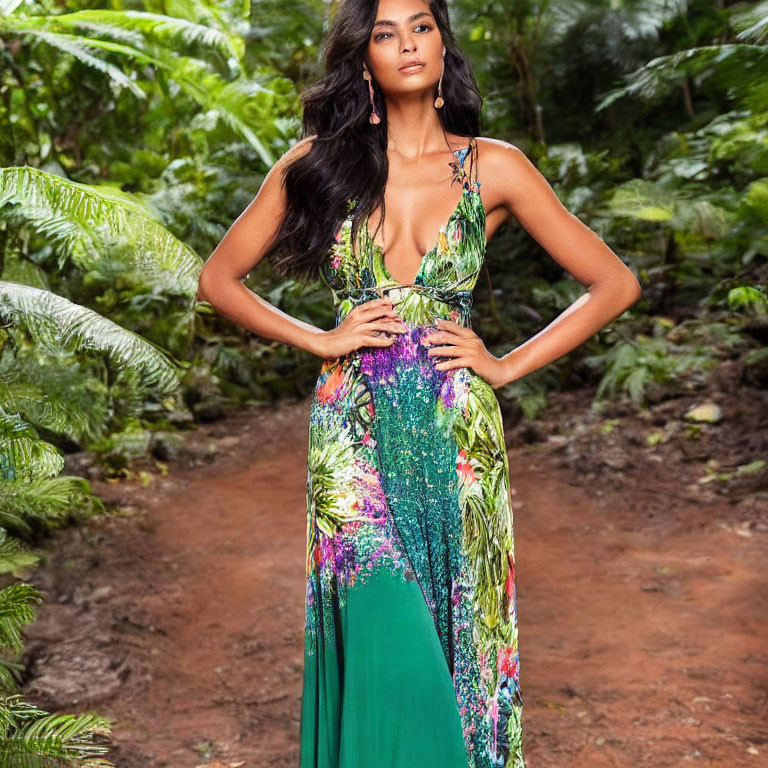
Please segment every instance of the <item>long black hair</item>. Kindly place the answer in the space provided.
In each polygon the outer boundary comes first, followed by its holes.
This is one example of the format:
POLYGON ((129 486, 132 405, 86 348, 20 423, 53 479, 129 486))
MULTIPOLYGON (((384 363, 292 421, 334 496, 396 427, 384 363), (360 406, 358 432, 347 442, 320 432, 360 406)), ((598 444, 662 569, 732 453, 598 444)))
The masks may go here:
MULTIPOLYGON (((352 236, 356 237, 361 218, 381 205, 384 217, 384 195, 388 174, 386 119, 386 102, 377 82, 373 79, 374 99, 381 121, 377 126, 368 121, 371 109, 368 85, 362 76, 364 60, 377 11, 378 0, 343 0, 332 21, 323 51, 325 75, 302 92, 303 119, 302 126, 303 138, 315 136, 310 150, 283 168, 283 178, 287 199, 286 213, 266 253, 275 273, 283 277, 314 282, 319 276, 319 267, 330 250, 334 236, 348 212, 347 199, 356 200, 352 236)), ((437 111, 444 131, 465 137, 478 136, 482 98, 469 60, 457 47, 450 24, 446 0, 431 0, 429 4, 446 49, 442 82, 444 106, 437 111)))

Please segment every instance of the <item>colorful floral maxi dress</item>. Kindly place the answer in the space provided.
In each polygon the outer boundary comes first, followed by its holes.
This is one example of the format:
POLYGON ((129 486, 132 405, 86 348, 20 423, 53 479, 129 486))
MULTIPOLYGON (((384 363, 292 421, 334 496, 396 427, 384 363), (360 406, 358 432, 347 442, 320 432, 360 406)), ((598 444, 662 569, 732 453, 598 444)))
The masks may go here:
POLYGON ((352 212, 345 218, 321 271, 333 294, 337 325, 354 306, 388 293, 408 330, 387 347, 364 347, 339 358, 324 360, 313 395, 310 415, 307 487, 306 613, 300 768, 523 768, 512 509, 510 504, 508 465, 498 401, 490 384, 467 367, 440 371, 423 340, 439 316, 469 327, 472 294, 485 254, 485 214, 476 177, 477 141, 470 139, 468 147, 456 151, 453 180, 462 183, 462 197, 410 285, 397 282, 386 270, 381 248, 361 225, 358 248, 351 247, 352 212))

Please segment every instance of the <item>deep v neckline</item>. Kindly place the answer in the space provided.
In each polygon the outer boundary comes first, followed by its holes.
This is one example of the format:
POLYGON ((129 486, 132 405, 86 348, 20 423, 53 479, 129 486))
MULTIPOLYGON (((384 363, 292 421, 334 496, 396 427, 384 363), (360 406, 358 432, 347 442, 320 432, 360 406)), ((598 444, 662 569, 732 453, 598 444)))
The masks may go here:
MULTIPOLYGON (((466 194, 471 193, 471 184, 464 186, 467 175, 464 166, 467 154, 472 151, 472 139, 468 146, 451 151, 458 161, 458 166, 455 170, 459 175, 462 186, 462 193, 455 207, 447 219, 441 226, 433 246, 421 256, 416 273, 410 281, 403 282, 394 277, 386 266, 384 249, 374 239, 370 234, 368 228, 368 216, 364 217, 363 230, 367 244, 373 247, 378 254, 381 267, 386 276, 398 284, 405 285, 413 285, 422 277, 427 258, 439 248, 441 235, 445 233, 450 223, 458 213, 466 194)), ((455 174, 451 183, 457 178, 455 174)))

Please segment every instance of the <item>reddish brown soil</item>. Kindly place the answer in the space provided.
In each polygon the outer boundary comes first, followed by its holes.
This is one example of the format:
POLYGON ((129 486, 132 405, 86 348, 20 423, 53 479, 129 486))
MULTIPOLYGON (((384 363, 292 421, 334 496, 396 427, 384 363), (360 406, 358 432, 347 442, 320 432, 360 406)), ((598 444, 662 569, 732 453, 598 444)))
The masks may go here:
MULTIPOLYGON (((593 429, 568 446, 559 438, 530 443, 529 427, 508 432, 515 521, 521 680, 524 704, 524 741, 529 768, 679 768, 690 765, 732 768, 768 766, 768 593, 765 576, 768 534, 766 493, 747 488, 732 497, 696 480, 710 456, 678 457, 648 448, 630 436, 644 426, 629 419, 621 441, 596 449, 593 429)), ((244 411, 190 432, 165 477, 155 466, 144 481, 94 482, 95 491, 116 506, 117 514, 58 532, 44 543, 45 563, 27 579, 46 594, 37 621, 25 629, 25 660, 30 665, 23 691, 31 702, 58 711, 96 711, 115 720, 110 757, 120 768, 225 766, 297 768, 303 654, 306 443, 308 402, 244 411)), ((587 403, 576 398, 567 405, 581 419, 587 403)))

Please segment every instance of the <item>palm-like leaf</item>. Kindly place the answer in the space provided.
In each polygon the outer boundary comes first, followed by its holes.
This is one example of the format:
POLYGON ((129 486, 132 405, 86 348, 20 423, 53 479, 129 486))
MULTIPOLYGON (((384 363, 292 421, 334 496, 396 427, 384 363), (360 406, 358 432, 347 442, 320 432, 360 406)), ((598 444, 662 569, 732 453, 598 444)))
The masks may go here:
MULTIPOLYGON (((88 48, 93 47, 106 48, 106 45, 93 46, 91 40, 80 38, 76 35, 59 33, 33 29, 27 30, 11 30, 4 22, 0 27, 0 31, 7 33, 15 31, 23 32, 63 52, 71 55, 86 65, 107 75, 116 85, 127 88, 139 98, 143 98, 145 94, 137 84, 125 73, 118 67, 92 53, 88 48)), ((116 45, 114 50, 120 50, 116 45)))
POLYGON ((596 107, 597 111, 604 109, 617 99, 627 95, 648 99, 664 93, 677 86, 683 76, 698 75, 714 79, 745 106, 755 111, 765 111, 768 107, 768 48, 764 45, 738 44, 727 44, 696 47, 653 59, 627 76, 625 85, 606 94, 596 107))
POLYGON ((50 16, 14 18, 10 23, 12 28, 30 30, 63 28, 72 30, 83 29, 95 32, 100 37, 106 36, 125 41, 137 47, 147 42, 174 49, 194 45, 200 45, 238 61, 243 58, 245 47, 242 38, 207 24, 199 24, 186 19, 136 10, 84 10, 75 12, 50 16))
POLYGON ((275 122, 274 108, 281 95, 252 80, 243 78, 228 81, 212 71, 206 62, 189 57, 180 57, 171 51, 157 50, 153 63, 164 70, 173 81, 203 109, 216 115, 249 143, 256 151, 267 166, 271 167, 276 159, 256 133, 255 128, 265 126, 275 122))
POLYGON ((79 768, 114 768, 113 763, 96 757, 109 751, 109 747, 92 743, 96 733, 107 734, 111 732, 111 721, 94 713, 72 714, 50 714, 23 701, 19 695, 0 697, 0 765, 22 768, 40 768, 62 764, 60 760, 80 760, 79 768))
MULTIPOLYGON (((109 751, 107 746, 93 743, 94 735, 111 733, 111 721, 93 713, 72 714, 51 714, 23 701, 19 694, 0 696, 0 765, 19 768, 41 768, 48 766, 61 765, 63 761, 77 761, 80 768, 114 768, 113 764, 97 757, 109 751)), ((22 648, 21 628, 36 619, 34 603, 42 603, 43 595, 30 584, 19 583, 0 590, 0 649, 20 652, 22 648)), ((23 666, 4 658, 0 664, 0 685, 8 691, 12 690, 23 666)), ((0 557, 18 554, 18 547, 9 547, 4 531, 0 528, 0 557)))
POLYGON ((740 30, 737 36, 739 40, 748 40, 757 43, 764 43, 768 41, 768 0, 764 0, 753 5, 748 5, 738 12, 733 14, 729 20, 731 25, 736 29, 740 30))
POLYGON ((203 0, 165 0, 162 7, 165 13, 175 18, 187 19, 202 25, 215 26, 219 29, 233 27, 233 19, 240 19, 247 27, 251 17, 251 5, 250 0, 236 0, 236 2, 218 3, 210 3, 203 0))
MULTIPOLYGON (((606 56, 615 57, 621 54, 622 42, 641 39, 657 39, 661 30, 673 19, 686 13, 686 0, 633 0, 613 5, 610 13, 606 13, 605 8, 587 0, 554 0, 542 5, 534 4, 528 15, 536 21, 535 11, 539 11, 547 22, 545 27, 547 40, 555 44, 564 42, 570 33, 584 23, 584 19, 591 19, 595 25, 604 24, 609 28, 605 30, 612 44, 609 50, 604 51, 606 56)), ((538 31, 540 27, 540 22, 533 27, 538 31)))
POLYGON ((177 369, 158 348, 137 334, 120 326, 95 312, 50 292, 14 283, 0 281, 0 322, 22 327, 40 343, 65 346, 85 352, 97 352, 105 355, 117 368, 138 372, 147 386, 162 392, 173 392, 179 385, 177 369))
POLYGON ((128 88, 141 98, 146 94, 118 67, 97 55, 96 51, 114 54, 164 71, 179 87, 205 110, 213 112, 251 144, 266 165, 272 166, 276 159, 253 128, 272 124, 273 120, 262 119, 267 115, 273 118, 272 109, 279 95, 252 80, 241 79, 228 81, 214 72, 211 66, 202 59, 179 55, 172 44, 197 42, 227 53, 235 63, 241 58, 244 44, 241 39, 182 19, 142 12, 93 10, 46 17, 0 17, 0 32, 29 35, 75 57, 87 65, 105 73, 119 86, 128 88), (58 31, 85 27, 109 39, 58 31))
MULTIPOLYGON (((22 569, 32 566, 39 562, 40 558, 24 546, 19 540, 8 535, 6 531, 0 527, 0 573, 4 574, 9 573, 15 575, 22 569)), ((2 681, 0 681, 0 687, 2 687, 2 681)))
POLYGON ((12 480, 0 480, 0 526, 4 526, 23 536, 30 536, 34 531, 27 521, 33 518, 50 527, 65 519, 74 508, 90 504, 99 511, 103 511, 103 502, 90 495, 90 485, 86 479, 75 476, 62 476, 46 478, 23 478, 12 480))
POLYGON ((768 31, 768 2, 764 1, 753 5, 745 4, 744 10, 731 14, 729 24, 736 30, 740 30, 736 36, 740 43, 699 46, 655 58, 633 72, 626 79, 625 85, 609 92, 596 107, 598 111, 607 107, 617 99, 627 95, 651 98, 676 86, 683 76, 695 76, 713 78, 738 101, 756 111, 768 110, 768 49, 764 44, 768 31))
MULTIPOLYGON (((4 652, 0 658, 0 688, 9 691, 14 689, 23 671, 23 665, 7 658, 6 650, 13 649, 17 653, 22 649, 21 626, 36 619, 32 602, 42 602, 42 595, 30 585, 22 583, 0 590, 0 647, 4 652)), ((0 697, 0 740, 6 723, 0 697)), ((3 535, 2 547, 7 548, 5 532, 0 529, 3 535)), ((4 767, 10 763, 0 762, 4 767)))
POLYGON ((43 478, 54 477, 64 468, 64 458, 53 445, 41 440, 33 427, 18 416, 7 413, 0 408, 0 479, 11 480, 17 478, 43 478))
POLYGON ((86 268, 100 258, 100 244, 106 235, 131 242, 137 267, 152 276, 171 278, 183 295, 196 296, 198 275, 203 261, 190 247, 175 237, 148 211, 139 198, 109 187, 80 184, 29 166, 0 168, 0 209, 5 205, 14 204, 13 216, 20 218, 67 251, 75 263, 86 268))
MULTIPOLYGON (((0 376, 0 407, 9 412, 19 413, 32 422, 55 433, 66 435, 72 439, 78 440, 84 437, 94 437, 101 433, 103 417, 102 409, 92 409, 85 407, 86 403, 77 403, 57 397, 52 397, 49 392, 39 385, 23 378, 16 378, 5 380, 0 376)), ((14 360, 14 364, 18 366, 18 361, 14 360)))
POLYGON ((21 627, 34 621, 36 617, 33 602, 42 603, 42 594, 29 584, 20 583, 8 586, 0 591, 0 647, 14 649, 17 653, 22 649, 21 627))

